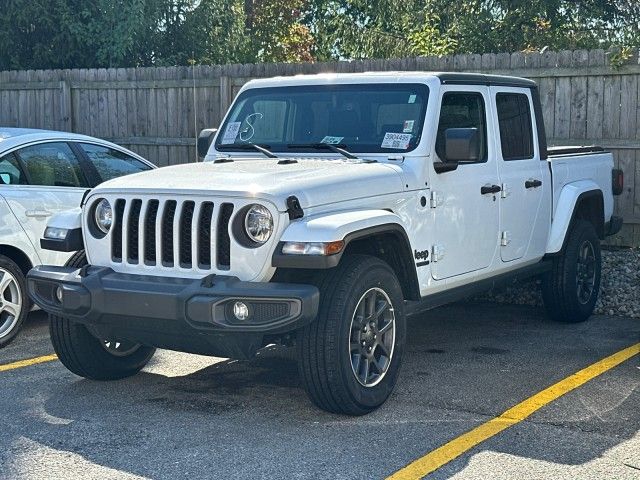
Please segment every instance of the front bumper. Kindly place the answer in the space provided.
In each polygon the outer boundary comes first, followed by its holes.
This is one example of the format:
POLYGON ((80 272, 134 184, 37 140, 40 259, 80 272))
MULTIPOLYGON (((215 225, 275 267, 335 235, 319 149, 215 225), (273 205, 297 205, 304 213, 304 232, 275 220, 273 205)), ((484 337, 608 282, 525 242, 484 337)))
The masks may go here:
POLYGON ((27 278, 29 295, 35 303, 50 314, 58 315, 83 324, 99 338, 121 340, 130 340, 147 345, 181 351, 234 358, 246 358, 251 356, 271 338, 293 331, 311 322, 316 317, 319 301, 319 291, 314 285, 244 282, 229 276, 212 276, 199 280, 118 273, 109 268, 88 266, 81 269, 65 267, 39 266, 30 271, 27 278), (233 304, 240 300, 249 307, 249 317, 242 322, 233 316, 233 304))

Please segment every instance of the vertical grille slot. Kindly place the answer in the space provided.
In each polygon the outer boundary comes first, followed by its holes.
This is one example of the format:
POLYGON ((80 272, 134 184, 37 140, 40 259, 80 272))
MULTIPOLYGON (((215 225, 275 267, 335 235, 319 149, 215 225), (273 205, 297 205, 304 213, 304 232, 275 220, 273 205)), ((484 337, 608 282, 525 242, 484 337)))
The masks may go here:
POLYGON ((170 200, 165 203, 165 208, 162 219, 162 262, 163 266, 170 267, 174 265, 173 244, 173 224, 175 216, 177 204, 176 200, 170 200))
POLYGON ((203 202, 198 220, 198 229, 199 233, 198 244, 198 266, 202 269, 211 269, 211 234, 212 218, 214 206, 213 202, 203 202))
POLYGON ((132 202, 128 218, 127 230, 128 234, 127 247, 127 259, 128 263, 137 264, 139 261, 139 221, 141 210, 142 201, 139 199, 134 199, 132 202))
POLYGON ((195 201, 185 201, 182 207, 182 211, 180 217, 180 234, 179 238, 180 258, 179 257, 180 266, 184 268, 192 268, 192 232, 193 218, 195 205, 195 201))
POLYGON ((221 205, 217 228, 217 268, 223 270, 230 270, 230 250, 231 242, 228 230, 230 220, 234 207, 232 203, 223 203, 221 205))
POLYGON ((157 247, 156 234, 156 224, 159 205, 159 200, 150 200, 145 214, 144 227, 144 256, 145 264, 150 265, 156 265, 156 251, 157 247))
POLYGON ((119 198, 115 203, 115 216, 112 235, 112 260, 115 262, 122 262, 122 237, 123 217, 125 204, 125 200, 119 198))

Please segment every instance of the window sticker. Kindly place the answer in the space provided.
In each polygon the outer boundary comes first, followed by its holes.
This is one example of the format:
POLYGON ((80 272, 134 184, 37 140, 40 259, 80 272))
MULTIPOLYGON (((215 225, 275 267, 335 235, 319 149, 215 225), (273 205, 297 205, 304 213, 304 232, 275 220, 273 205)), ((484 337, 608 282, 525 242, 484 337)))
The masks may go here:
POLYGON ((410 141, 411 141, 412 135, 407 133, 397 133, 387 132, 381 144, 381 148, 385 148, 400 149, 404 150, 408 149, 410 141))
POLYGON ((342 141, 344 137, 332 136, 325 136, 321 141, 321 143, 330 144, 334 144, 332 145, 338 144, 342 141))
POLYGON ((230 122, 227 126, 225 132, 221 141, 221 145, 234 144, 237 136, 242 122, 230 122))
POLYGON ((413 130, 415 121, 413 120, 405 120, 403 124, 403 132, 406 133, 411 133, 413 130))
POLYGON ((409 96, 408 103, 411 104, 415 103, 417 95, 416 94, 412 94, 409 96))

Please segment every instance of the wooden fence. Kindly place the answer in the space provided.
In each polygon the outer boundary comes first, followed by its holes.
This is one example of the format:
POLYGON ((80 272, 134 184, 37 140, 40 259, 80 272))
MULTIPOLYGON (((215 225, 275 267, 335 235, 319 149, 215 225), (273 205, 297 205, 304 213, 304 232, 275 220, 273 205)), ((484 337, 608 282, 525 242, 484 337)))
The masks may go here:
POLYGON ((551 145, 601 144, 614 152, 617 166, 624 169, 626 186, 624 194, 616 199, 616 211, 625 217, 625 227, 614 243, 640 246, 640 59, 636 51, 621 65, 611 65, 611 54, 602 50, 582 51, 472 55, 302 64, 271 64, 146 68, 0 72, 0 126, 17 126, 72 131, 109 139, 130 148, 161 166, 196 161, 195 140, 200 129, 217 125, 241 86, 251 78, 307 73, 379 71, 383 70, 468 71, 514 75, 531 78, 539 83, 546 129, 551 145))

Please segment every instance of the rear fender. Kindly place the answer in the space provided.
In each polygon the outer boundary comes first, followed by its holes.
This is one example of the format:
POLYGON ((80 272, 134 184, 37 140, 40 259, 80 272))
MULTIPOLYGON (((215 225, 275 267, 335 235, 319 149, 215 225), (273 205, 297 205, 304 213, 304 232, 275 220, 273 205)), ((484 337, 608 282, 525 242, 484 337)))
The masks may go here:
MULTIPOLYGON (((596 197, 602 200, 603 194, 601 189, 594 181, 588 180, 575 181, 564 186, 558 198, 547 244, 546 253, 551 254, 557 253, 561 251, 564 245, 569 229, 581 202, 587 199, 596 197)), ((604 217, 602 221, 604 225, 604 217)))

